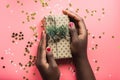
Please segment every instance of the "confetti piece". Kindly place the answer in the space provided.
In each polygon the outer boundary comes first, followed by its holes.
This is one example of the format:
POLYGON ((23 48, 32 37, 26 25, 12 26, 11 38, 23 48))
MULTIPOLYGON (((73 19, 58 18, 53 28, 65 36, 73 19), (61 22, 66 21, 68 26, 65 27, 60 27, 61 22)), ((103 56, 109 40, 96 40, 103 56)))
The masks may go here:
POLYGON ((29 71, 26 71, 27 74, 29 71))
POLYGON ((98 37, 101 38, 101 36, 98 37))
POLYGON ((35 16, 36 15, 35 11, 34 13, 31 13, 31 16, 35 16))
POLYGON ((40 0, 41 4, 42 3, 46 2, 44 0, 40 0))
POLYGON ((17 3, 20 3, 20 1, 17 1, 17 3))
POLYGON ((84 16, 84 19, 88 18, 86 17, 88 16, 84 16))
POLYGON ((95 59, 95 63, 98 63, 97 59, 96 61, 95 59))
POLYGON ((92 36, 93 40, 95 37, 96 36, 92 36))
POLYGON ((3 58, 5 57, 1 57, 1 60, 5 59, 3 58))
POLYGON ((90 10, 86 9, 86 12, 89 13, 89 11, 90 10))
POLYGON ((27 77, 23 76, 23 80, 24 79, 27 77))
POLYGON ((93 16, 93 14, 90 15, 93 16))
POLYGON ((43 0, 40 0, 40 1, 42 5, 42 7, 44 7, 48 6, 48 3, 43 0))
POLYGON ((26 15, 28 15, 28 12, 26 12, 26 15))
POLYGON ((33 1, 36 3, 39 1, 35 0, 33 1))
POLYGON ((48 12, 51 14, 52 14, 52 11, 48 12))
POLYGON ((37 74, 33 73, 34 76, 37 74))
POLYGON ((22 25, 23 24, 26 22, 22 21, 22 25))
POLYGON ((115 38, 115 36, 112 36, 112 38, 115 38))
POLYGON ((87 34, 90 35, 90 33, 87 34))
POLYGON ((98 66, 96 70, 97 71, 99 71, 100 67, 98 66))
POLYGON ((21 13, 24 13, 24 10, 22 10, 21 13))
POLYGON ((105 33, 106 32, 101 33, 104 35, 105 33))
POLYGON ((72 7, 72 3, 69 3, 69 7, 72 7))
POLYGON ((1 66, 4 68, 5 68, 5 66, 1 66))
POLYGON ((23 3, 21 3, 21 6, 23 6, 23 3))
POLYGON ((102 8, 103 11, 106 9, 102 8))
POLYGON ((19 41, 24 39, 24 34, 21 32, 17 33, 13 32, 11 38, 12 36, 13 41, 12 39, 12 43, 15 43, 15 41, 19 40, 19 41))
POLYGON ((68 10, 68 8, 64 9, 67 10, 68 10))
POLYGON ((98 21, 101 21, 101 18, 98 18, 98 21))
POLYGON ((75 12, 78 13, 79 11, 78 7, 75 12))
POLYGON ((102 12, 103 16, 105 13, 106 12, 102 12))
POLYGON ((9 8, 10 6, 10 4, 8 4, 7 3, 6 8, 9 8))

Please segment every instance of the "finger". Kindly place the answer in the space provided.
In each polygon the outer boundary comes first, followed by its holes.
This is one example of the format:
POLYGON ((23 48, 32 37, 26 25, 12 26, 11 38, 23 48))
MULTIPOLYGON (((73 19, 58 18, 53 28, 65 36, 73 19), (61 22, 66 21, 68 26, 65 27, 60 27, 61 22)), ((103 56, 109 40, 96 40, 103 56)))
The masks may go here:
POLYGON ((78 33, 79 31, 79 37, 83 37, 87 36, 87 31, 85 23, 83 19, 82 20, 78 22, 79 28, 78 33))
POLYGON ((38 47, 38 51, 37 56, 38 61, 40 61, 40 63, 45 63, 46 61, 46 49, 45 51, 46 43, 46 35, 44 31, 42 33, 42 37, 38 47))
POLYGON ((80 21, 81 17, 79 16, 75 13, 69 10, 63 10, 63 12, 64 14, 69 16, 69 17, 73 18, 77 21, 80 21))
POLYGON ((86 26, 83 19, 81 17, 75 13, 69 10, 63 10, 63 13, 74 19, 74 20, 78 22, 79 31, 78 31, 80 35, 86 35, 86 26))
POLYGON ((57 67, 57 64, 54 58, 50 47, 47 47, 46 51, 47 53, 47 58, 49 65, 53 67, 57 67))
POLYGON ((77 31, 75 27, 75 24, 72 22, 70 22, 69 25, 69 29, 72 41, 74 42, 75 41, 78 39, 78 35, 77 31))

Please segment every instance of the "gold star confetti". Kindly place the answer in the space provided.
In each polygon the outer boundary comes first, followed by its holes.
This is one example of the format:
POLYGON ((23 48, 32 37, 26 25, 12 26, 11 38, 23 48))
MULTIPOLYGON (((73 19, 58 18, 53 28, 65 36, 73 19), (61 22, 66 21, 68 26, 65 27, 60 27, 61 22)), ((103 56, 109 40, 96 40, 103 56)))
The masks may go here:
POLYGON ((93 16, 93 14, 90 15, 93 16))
POLYGON ((44 7, 48 6, 48 3, 43 0, 40 0, 40 1, 42 5, 42 7, 44 7))
POLYGON ((36 18, 32 17, 30 18, 33 20, 36 18))
POLYGON ((46 3, 42 3, 42 7, 44 7, 48 6, 48 3, 44 2, 46 3))
POLYGON ((30 14, 32 15, 30 16, 35 16, 37 14, 34 12, 30 14))
POLYGON ((34 32, 36 29, 36 27, 30 26, 30 29, 34 32))
POLYGON ((100 67, 98 66, 96 70, 97 71, 99 71, 100 67))
POLYGON ((89 13, 89 11, 90 10, 86 9, 86 12, 89 13))
POLYGON ((75 12, 78 13, 79 11, 78 7, 75 12))

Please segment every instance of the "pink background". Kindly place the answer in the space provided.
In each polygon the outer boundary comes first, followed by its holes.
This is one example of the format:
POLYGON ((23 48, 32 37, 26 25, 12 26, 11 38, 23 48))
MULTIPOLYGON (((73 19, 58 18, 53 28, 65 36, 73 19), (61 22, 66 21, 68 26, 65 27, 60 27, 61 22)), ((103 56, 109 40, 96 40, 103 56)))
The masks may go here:
MULTIPOLYGON (((41 80, 41 78, 37 69, 36 66, 28 67, 24 70, 24 66, 30 59, 29 60, 29 55, 31 55, 35 56, 36 54, 38 43, 40 39, 41 30, 40 25, 40 20, 46 15, 50 14, 50 11, 52 11, 52 14, 62 14, 61 10, 68 8, 73 11, 76 11, 76 9, 79 9, 78 14, 82 17, 83 17, 86 23, 86 25, 89 31, 88 50, 88 55, 90 63, 97 79, 98 80, 120 80, 120 75, 119 77, 120 71, 120 42, 119 44, 120 38, 120 9, 119 5, 120 1, 118 0, 43 0, 48 3, 48 6, 44 7, 42 7, 40 0, 0 0, 0 80, 28 80, 26 79, 33 80, 41 80), (15 43, 12 43, 13 38, 11 37, 13 32, 16 33, 22 32, 24 35, 24 39, 22 40, 15 40, 15 43), (29 41, 33 42, 33 46, 30 48, 30 53, 25 56, 24 57, 25 50, 25 46, 26 46, 28 41, 29 41), (37 41, 34 41, 36 38, 32 35, 37 32, 38 36, 37 41), (30 26, 32 26, 36 27, 35 31, 30 30, 30 26), (29 15, 33 13, 37 14, 32 17, 36 19, 31 19, 31 15, 29 15), (23 67, 20 66, 19 63, 23 63, 23 67), (71 5, 71 7, 69 3, 73 4, 71 5), (30 21, 27 20, 30 19, 30 21), (2 67, 5 66, 5 68, 2 67)), ((75 80, 75 74, 73 66, 70 64, 61 64, 59 66, 61 73, 61 80, 75 80)))

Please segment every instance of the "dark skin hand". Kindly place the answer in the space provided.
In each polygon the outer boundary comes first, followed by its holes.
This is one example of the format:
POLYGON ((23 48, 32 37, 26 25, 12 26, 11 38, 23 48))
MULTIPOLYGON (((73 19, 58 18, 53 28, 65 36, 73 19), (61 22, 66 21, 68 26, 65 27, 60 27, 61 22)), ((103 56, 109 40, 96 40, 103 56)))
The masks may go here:
MULTIPOLYGON (((95 80, 95 77, 92 70, 87 57, 87 44, 88 36, 86 27, 83 19, 79 16, 71 11, 67 10, 63 10, 63 12, 64 14, 69 16, 69 17, 72 22, 69 23, 69 27, 71 38, 71 50, 73 58, 73 62, 75 66, 76 70, 76 72, 77 80, 95 80)), ((46 48, 46 35, 44 31, 43 30, 42 37, 42 38, 38 47, 38 51, 37 56, 36 65, 43 79, 44 80, 59 80, 60 74, 60 72, 56 63, 53 57, 53 56, 52 52, 50 48, 46 48)))
POLYGON ((69 16, 69 17, 72 22, 68 25, 71 27, 69 27, 71 38, 71 50, 73 58, 73 62, 75 66, 76 70, 76 72, 77 80, 96 80, 91 67, 88 60, 87 53, 87 45, 88 35, 87 31, 86 26, 83 19, 79 16, 73 12, 69 10, 63 10, 63 12, 64 14, 69 16))
POLYGON ((44 31, 43 30, 42 37, 42 38, 40 42, 38 47, 38 51, 37 56, 36 65, 43 79, 44 80, 59 80, 60 74, 60 72, 57 65, 55 60, 54 59, 51 49, 52 48, 47 47, 46 49, 46 35, 44 31))

